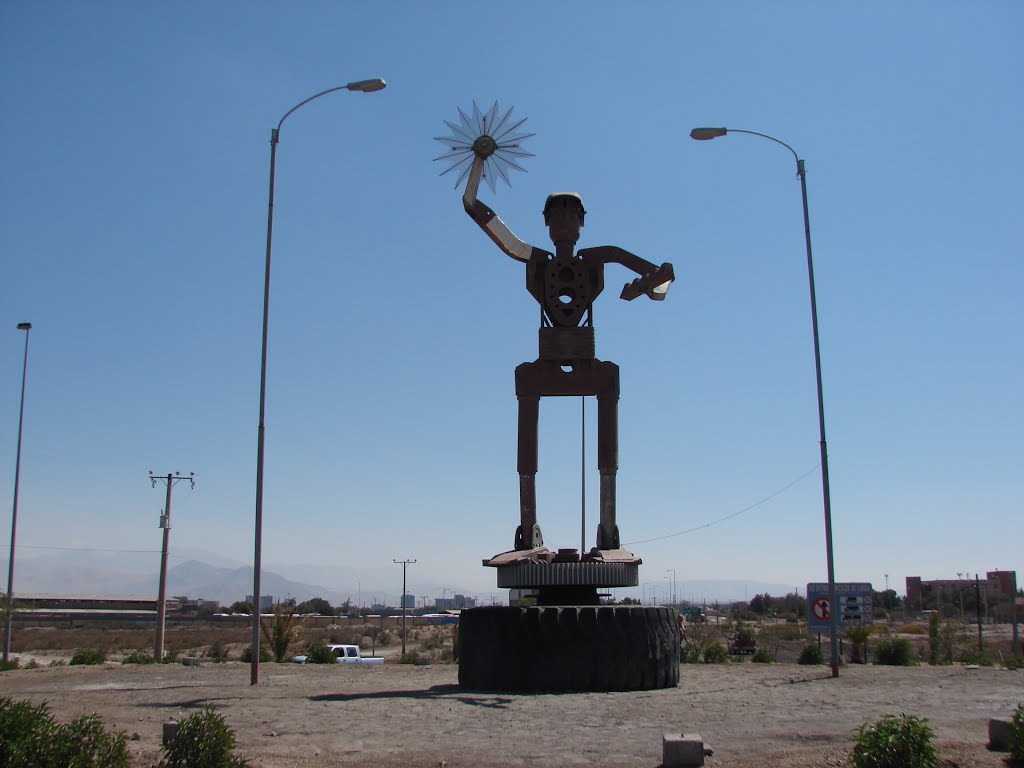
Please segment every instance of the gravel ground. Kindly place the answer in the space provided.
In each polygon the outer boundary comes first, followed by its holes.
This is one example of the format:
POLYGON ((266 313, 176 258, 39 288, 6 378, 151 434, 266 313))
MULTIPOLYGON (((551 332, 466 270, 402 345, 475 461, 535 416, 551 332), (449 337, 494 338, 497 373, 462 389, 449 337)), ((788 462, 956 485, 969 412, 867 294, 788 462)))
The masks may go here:
POLYGON ((986 750, 988 718, 1009 718, 1015 705, 1024 699, 1024 672, 988 668, 843 666, 839 680, 831 679, 828 668, 777 664, 683 665, 678 688, 648 692, 524 695, 467 692, 458 687, 455 665, 416 666, 391 664, 372 668, 263 664, 258 687, 249 685, 249 665, 233 662, 189 667, 174 665, 41 668, 0 673, 0 695, 46 702, 61 720, 96 711, 106 724, 140 736, 129 743, 138 766, 154 766, 159 760, 162 722, 182 718, 207 702, 217 708, 237 734, 238 750, 253 766, 294 768, 340 766, 432 766, 436 768, 535 765, 659 766, 663 733, 697 732, 715 750, 707 765, 737 768, 846 766, 857 726, 887 713, 905 713, 929 718, 945 766, 1005 768, 1003 756, 986 750))

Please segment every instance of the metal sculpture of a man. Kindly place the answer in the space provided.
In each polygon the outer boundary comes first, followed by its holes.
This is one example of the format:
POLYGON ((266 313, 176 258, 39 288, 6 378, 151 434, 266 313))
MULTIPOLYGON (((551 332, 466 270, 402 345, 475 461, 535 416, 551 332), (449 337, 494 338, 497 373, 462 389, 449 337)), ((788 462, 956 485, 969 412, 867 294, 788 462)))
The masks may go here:
POLYGON ((518 365, 514 376, 519 407, 518 428, 518 470, 520 481, 520 523, 515 533, 514 550, 528 550, 544 546, 537 518, 536 475, 538 468, 538 423, 540 398, 551 396, 595 396, 598 404, 598 464, 600 475, 600 518, 596 543, 598 551, 621 548, 616 518, 616 477, 618 461, 618 432, 619 366, 596 358, 593 305, 603 289, 605 264, 618 263, 640 276, 624 286, 619 298, 631 300, 644 295, 653 300, 663 300, 674 277, 671 263, 658 266, 619 247, 605 246, 574 251, 587 215, 581 197, 575 193, 554 193, 547 198, 542 212, 555 253, 522 242, 477 195, 481 180, 487 180, 494 190, 495 172, 507 181, 506 166, 522 170, 512 158, 530 155, 520 149, 519 141, 532 134, 516 133, 526 119, 512 123, 509 110, 499 121, 497 104, 485 114, 474 108, 472 120, 460 110, 462 126, 447 123, 454 136, 437 139, 450 146, 451 152, 439 159, 457 160, 448 170, 463 166, 456 186, 466 179, 463 203, 466 211, 503 252, 526 265, 527 289, 541 307, 538 360, 518 365))

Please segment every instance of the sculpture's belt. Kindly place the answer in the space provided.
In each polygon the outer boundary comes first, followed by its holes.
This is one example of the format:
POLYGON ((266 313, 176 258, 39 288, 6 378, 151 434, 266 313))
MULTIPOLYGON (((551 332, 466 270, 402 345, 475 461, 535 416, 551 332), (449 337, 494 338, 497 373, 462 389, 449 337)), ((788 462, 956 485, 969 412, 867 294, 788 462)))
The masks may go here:
POLYGON ((539 359, 554 361, 587 360, 594 359, 596 354, 595 338, 593 325, 581 327, 540 327, 539 332, 539 359))

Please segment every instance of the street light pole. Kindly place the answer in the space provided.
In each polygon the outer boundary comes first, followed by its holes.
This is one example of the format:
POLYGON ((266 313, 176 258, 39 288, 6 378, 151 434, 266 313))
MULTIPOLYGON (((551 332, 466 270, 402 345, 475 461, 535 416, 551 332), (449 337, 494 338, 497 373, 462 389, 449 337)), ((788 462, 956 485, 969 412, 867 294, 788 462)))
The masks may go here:
POLYGON ((5 604, 5 630, 2 655, 2 659, 5 664, 9 661, 10 649, 13 625, 13 583, 15 556, 15 546, 19 492, 21 455, 27 362, 31 324, 26 322, 17 324, 17 329, 25 331, 25 337, 19 418, 16 458, 16 465, 12 511, 11 538, 9 553, 9 559, 7 593, 5 604))
POLYGON ((694 128, 689 135, 696 140, 708 140, 734 133, 748 134, 767 139, 784 147, 791 152, 796 163, 801 189, 808 278, 809 283, 818 409, 820 463, 825 527, 827 571, 830 612, 830 637, 832 678, 839 677, 838 605, 836 601, 829 478, 819 336, 808 205, 805 163, 791 146, 773 136, 749 130, 723 128, 694 128))
POLYGON ((354 82, 324 90, 304 100, 285 113, 271 133, 271 145, 268 210, 266 244, 262 328, 261 365, 256 481, 253 609, 251 653, 251 685, 257 685, 259 674, 260 619, 260 594, 264 465, 265 447, 265 405, 271 264, 272 238, 276 165, 276 152, 281 128, 285 120, 294 112, 311 101, 327 94, 342 90, 373 92, 383 89, 387 84, 381 78, 354 82))

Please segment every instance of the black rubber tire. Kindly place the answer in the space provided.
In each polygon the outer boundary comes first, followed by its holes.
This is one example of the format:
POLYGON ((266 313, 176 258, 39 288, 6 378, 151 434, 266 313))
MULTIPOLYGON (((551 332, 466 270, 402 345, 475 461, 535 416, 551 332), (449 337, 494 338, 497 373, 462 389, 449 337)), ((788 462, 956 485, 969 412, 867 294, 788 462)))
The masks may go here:
POLYGON ((643 606, 554 606, 525 608, 496 606, 462 610, 459 625, 460 660, 459 665, 459 683, 465 689, 485 691, 610 691, 643 690, 672 687, 678 685, 680 633, 671 608, 643 606))

